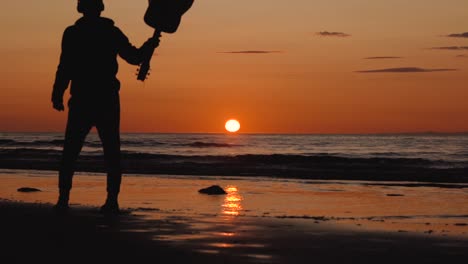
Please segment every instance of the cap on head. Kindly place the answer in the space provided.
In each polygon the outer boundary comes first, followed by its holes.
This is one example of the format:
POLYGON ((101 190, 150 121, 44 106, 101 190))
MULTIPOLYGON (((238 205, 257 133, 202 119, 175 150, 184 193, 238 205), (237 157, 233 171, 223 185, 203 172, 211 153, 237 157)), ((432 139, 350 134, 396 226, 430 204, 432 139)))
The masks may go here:
POLYGON ((77 9, 79 13, 96 12, 100 12, 104 11, 104 5, 103 0, 78 0, 78 2, 77 9))

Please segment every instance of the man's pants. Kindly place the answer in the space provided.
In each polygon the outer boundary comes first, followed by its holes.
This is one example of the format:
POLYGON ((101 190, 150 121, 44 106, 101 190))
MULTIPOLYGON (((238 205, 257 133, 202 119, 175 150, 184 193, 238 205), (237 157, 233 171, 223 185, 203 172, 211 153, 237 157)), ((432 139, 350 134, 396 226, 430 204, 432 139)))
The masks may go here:
POLYGON ((60 166, 59 177, 59 187, 61 192, 68 192, 71 190, 76 161, 82 148, 85 138, 94 125, 97 130, 103 146, 105 160, 107 172, 107 187, 108 197, 116 198, 120 190, 121 179, 122 177, 120 155, 120 108, 119 95, 117 94, 98 100, 80 100, 75 98, 71 98, 69 104, 69 111, 62 158, 60 166))

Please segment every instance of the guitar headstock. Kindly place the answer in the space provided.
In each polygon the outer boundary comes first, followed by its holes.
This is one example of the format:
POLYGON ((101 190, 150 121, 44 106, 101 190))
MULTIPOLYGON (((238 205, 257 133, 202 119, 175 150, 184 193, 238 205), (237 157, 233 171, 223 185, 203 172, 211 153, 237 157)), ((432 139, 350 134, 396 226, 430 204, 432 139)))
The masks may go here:
POLYGON ((137 70, 137 80, 143 81, 143 82, 147 79, 150 74, 150 67, 149 62, 146 61, 142 63, 137 70))

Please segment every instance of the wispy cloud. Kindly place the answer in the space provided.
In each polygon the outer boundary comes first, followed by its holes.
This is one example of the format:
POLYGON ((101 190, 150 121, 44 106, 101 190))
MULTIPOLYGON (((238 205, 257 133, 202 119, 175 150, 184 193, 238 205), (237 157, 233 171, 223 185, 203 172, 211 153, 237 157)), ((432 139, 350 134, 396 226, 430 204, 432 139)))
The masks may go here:
POLYGON ((258 50, 244 50, 242 51, 227 51, 219 52, 217 53, 232 54, 267 54, 278 53, 282 53, 285 51, 280 51, 258 50))
POLYGON ((392 68, 382 69, 368 70, 356 71, 359 73, 418 73, 437 72, 456 71, 458 70, 456 69, 429 69, 414 67, 402 67, 400 68, 392 68))
POLYGON ((468 32, 463 32, 465 33, 456 33, 447 35, 447 37, 458 38, 468 38, 468 32))
POLYGON ((457 50, 455 51, 464 50, 468 50, 468 46, 447 46, 443 47, 434 47, 430 49, 439 50, 457 50))
POLYGON ((403 57, 389 56, 378 56, 374 57, 367 57, 363 59, 370 60, 378 60, 393 59, 400 59, 403 57))
POLYGON ((324 31, 320 31, 322 32, 318 32, 315 34, 324 37, 349 37, 352 35, 342 32, 334 32, 324 31))

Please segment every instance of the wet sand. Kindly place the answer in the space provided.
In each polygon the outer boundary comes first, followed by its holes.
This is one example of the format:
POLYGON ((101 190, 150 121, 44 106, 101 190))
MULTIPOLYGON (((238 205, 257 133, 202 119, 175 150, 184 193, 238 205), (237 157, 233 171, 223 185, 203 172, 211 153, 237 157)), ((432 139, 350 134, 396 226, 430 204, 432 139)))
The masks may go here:
POLYGON ((161 263, 398 263, 459 263, 468 257, 468 240, 464 238, 379 232, 369 232, 341 229, 325 224, 311 225, 307 223, 287 220, 245 218, 233 224, 218 222, 199 222, 184 218, 173 217, 157 220, 129 214, 112 217, 105 217, 97 213, 97 208, 76 207, 67 215, 57 215, 52 212, 51 205, 18 203, 3 201, 0 204, 1 220, 0 228, 2 244, 2 259, 9 263, 77 263, 120 262, 141 263, 149 261, 161 263), (212 236, 196 236, 202 230, 212 236), (200 225, 198 231, 194 231, 190 224, 200 225), (177 237, 179 239, 164 239, 164 237, 177 237))
POLYGON ((105 196, 105 178, 100 175, 79 174, 76 178, 72 196, 72 209, 69 215, 61 216, 53 213, 50 206, 56 199, 56 175, 52 172, 0 171, 0 228, 4 257, 17 259, 7 263, 28 263, 39 260, 58 262, 64 257, 76 263, 90 263, 102 261, 128 261, 139 263, 146 259, 164 263, 355 263, 458 263, 468 257, 468 190, 467 185, 395 182, 300 181, 296 180, 224 177, 160 176, 151 177, 125 176, 120 204, 125 214, 109 219, 96 213, 105 196), (198 194, 197 189, 217 183, 227 190, 228 195, 212 197, 198 194), (32 193, 22 193, 15 191, 22 187, 34 187, 43 191, 32 193))

